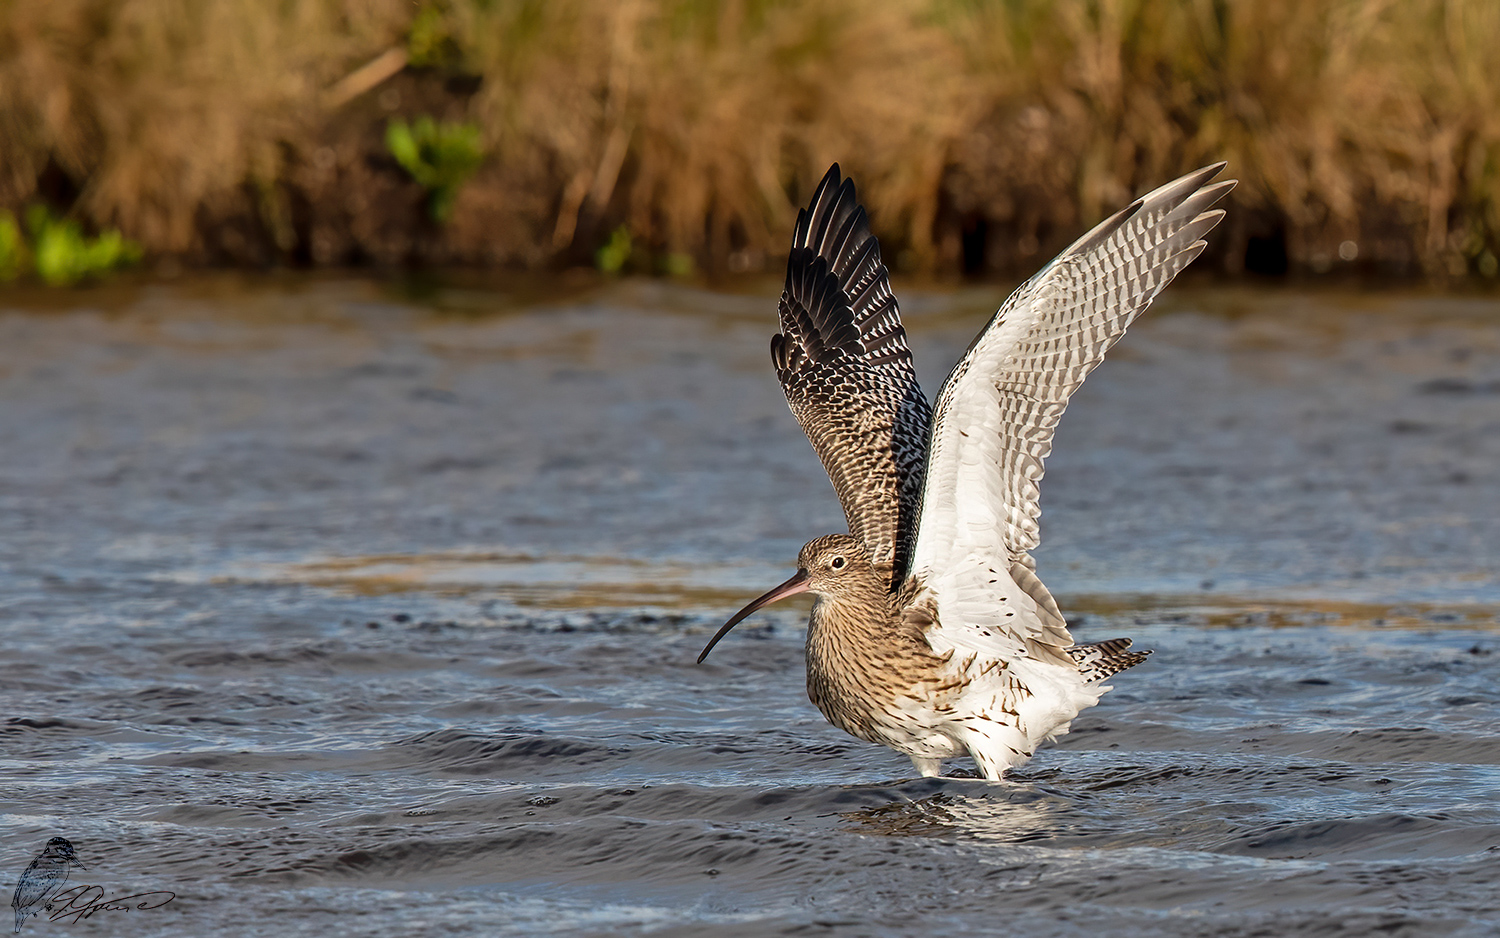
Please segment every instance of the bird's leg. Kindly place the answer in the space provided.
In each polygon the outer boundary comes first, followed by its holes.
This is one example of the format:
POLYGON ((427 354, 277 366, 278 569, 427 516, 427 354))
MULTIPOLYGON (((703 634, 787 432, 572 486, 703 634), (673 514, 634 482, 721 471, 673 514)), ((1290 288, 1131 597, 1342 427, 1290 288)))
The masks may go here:
POLYGON ((916 769, 922 777, 941 777, 942 758, 934 757, 921 757, 913 755, 909 756, 916 769))

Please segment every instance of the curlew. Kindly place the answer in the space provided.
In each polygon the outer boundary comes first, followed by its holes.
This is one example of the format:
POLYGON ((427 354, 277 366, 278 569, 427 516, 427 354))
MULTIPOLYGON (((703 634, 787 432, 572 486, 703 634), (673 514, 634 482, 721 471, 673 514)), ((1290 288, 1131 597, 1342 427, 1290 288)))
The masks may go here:
POLYGON ((704 648, 699 663, 735 625, 765 605, 802 591, 816 594, 806 642, 808 696, 832 724, 861 739, 906 753, 922 776, 939 775, 944 759, 968 754, 991 781, 1031 757, 1040 742, 1067 732, 1071 721, 1109 689, 1100 682, 1146 658, 1125 639, 1075 644, 1057 604, 1036 574, 1031 552, 1039 543, 1039 484, 1056 426, 1072 394, 1136 317, 1207 246, 1203 237, 1225 214, 1213 208, 1235 181, 1210 182, 1225 163, 1195 171, 1147 194, 1090 230, 1009 296, 944 382, 933 408, 918 387, 896 300, 853 184, 832 166, 796 223, 771 356, 791 410, 819 455, 844 509, 850 532, 815 538, 800 550, 796 574, 735 613, 704 648))

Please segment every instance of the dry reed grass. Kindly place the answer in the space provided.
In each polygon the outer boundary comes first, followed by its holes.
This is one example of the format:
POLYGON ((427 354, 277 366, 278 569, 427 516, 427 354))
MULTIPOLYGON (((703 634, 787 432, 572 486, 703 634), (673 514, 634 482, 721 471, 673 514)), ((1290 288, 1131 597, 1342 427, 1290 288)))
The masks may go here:
POLYGON ((656 255, 688 254, 713 267, 756 268, 781 252, 798 203, 833 159, 857 178, 892 260, 940 269, 1025 267, 1136 192, 1209 160, 1228 159, 1242 182, 1219 258, 1232 270, 1260 243, 1283 243, 1291 266, 1326 270, 1354 242, 1361 262, 1432 273, 1496 272, 1500 216, 1500 7, 1491 0, 1134 0, 807 0, 288 0, 0 0, 0 209, 44 199, 96 226, 116 225, 154 254, 222 261, 217 230, 235 225, 271 257, 322 263, 431 259, 535 265, 586 258, 621 223, 656 255), (443 109, 482 126, 489 158, 442 230, 422 229, 420 197, 372 196, 412 184, 379 151, 386 118, 443 109), (397 105, 378 88, 341 101, 340 80, 395 48, 408 49, 423 63, 383 87, 405 89, 397 105), (454 92, 458 74, 481 78, 454 92))

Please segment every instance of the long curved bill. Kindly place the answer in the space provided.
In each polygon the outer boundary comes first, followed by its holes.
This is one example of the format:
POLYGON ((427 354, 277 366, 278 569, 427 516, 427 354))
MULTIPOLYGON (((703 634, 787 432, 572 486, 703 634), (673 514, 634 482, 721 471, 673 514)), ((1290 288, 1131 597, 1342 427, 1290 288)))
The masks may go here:
POLYGON ((709 642, 697 659, 697 663, 702 663, 720 640, 737 624, 764 606, 809 589, 808 572, 804 569, 799 569, 797 573, 786 581, 749 603, 722 626, 709 642))

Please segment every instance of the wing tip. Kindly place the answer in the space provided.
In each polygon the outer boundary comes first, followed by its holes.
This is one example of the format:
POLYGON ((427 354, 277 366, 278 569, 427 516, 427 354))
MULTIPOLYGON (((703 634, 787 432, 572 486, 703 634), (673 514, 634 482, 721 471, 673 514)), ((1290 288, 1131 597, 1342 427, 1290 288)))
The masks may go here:
POLYGON ((1112 216, 1104 220, 1061 253, 1056 260, 1088 252, 1099 246, 1149 206, 1152 212, 1165 210, 1168 218, 1177 216, 1186 206, 1191 212, 1190 224, 1198 223, 1207 216, 1215 219, 1200 232, 1205 233, 1217 225, 1224 215, 1223 209, 1204 211, 1225 197, 1238 183, 1237 178, 1208 183, 1228 166, 1228 161, 1219 161, 1183 175, 1141 196, 1112 216))
POLYGON ((1138 214, 1145 207, 1145 198, 1137 199, 1113 215, 1101 222, 1058 256, 1052 263, 1065 257, 1089 252, 1106 240, 1138 214))
MULTIPOLYGON (((1144 198, 1149 199, 1158 193, 1164 193, 1180 187, 1191 193, 1197 191, 1205 186, 1228 166, 1228 160, 1223 160, 1210 164, 1184 174, 1149 193, 1144 198)), ((1238 180, 1223 180, 1232 184, 1238 180)))

